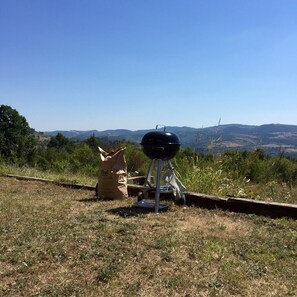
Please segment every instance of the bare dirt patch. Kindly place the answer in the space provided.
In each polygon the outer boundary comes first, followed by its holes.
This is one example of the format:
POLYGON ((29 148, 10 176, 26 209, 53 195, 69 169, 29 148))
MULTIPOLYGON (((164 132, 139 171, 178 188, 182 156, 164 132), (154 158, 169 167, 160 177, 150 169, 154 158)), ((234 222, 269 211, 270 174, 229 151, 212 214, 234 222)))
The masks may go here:
POLYGON ((202 214, 198 216, 194 214, 194 215, 189 216, 184 220, 180 222, 179 227, 182 231, 189 232, 197 231, 198 230, 205 235, 209 235, 224 238, 232 238, 240 236, 248 236, 253 228, 253 223, 249 222, 243 221, 237 217, 224 217, 220 215, 215 214, 210 218, 209 214, 206 215, 202 214))

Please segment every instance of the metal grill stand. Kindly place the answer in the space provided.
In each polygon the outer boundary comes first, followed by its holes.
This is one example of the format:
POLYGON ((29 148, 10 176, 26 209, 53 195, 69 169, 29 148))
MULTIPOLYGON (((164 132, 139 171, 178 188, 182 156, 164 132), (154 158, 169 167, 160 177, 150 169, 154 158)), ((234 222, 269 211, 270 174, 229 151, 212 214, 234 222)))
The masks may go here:
POLYGON ((144 188, 143 192, 140 192, 138 196, 138 201, 133 206, 143 208, 150 209, 154 209, 156 214, 163 210, 167 210, 168 206, 164 204, 160 204, 160 193, 172 193, 173 191, 170 185, 161 186, 161 174, 164 163, 167 163, 169 170, 172 175, 175 175, 173 166, 170 160, 166 161, 159 159, 153 159, 150 165, 149 170, 144 183, 144 188), (149 192, 155 191, 155 200, 154 202, 147 200, 149 192), (155 187, 152 186, 152 180, 154 180, 153 172, 156 167, 155 187))

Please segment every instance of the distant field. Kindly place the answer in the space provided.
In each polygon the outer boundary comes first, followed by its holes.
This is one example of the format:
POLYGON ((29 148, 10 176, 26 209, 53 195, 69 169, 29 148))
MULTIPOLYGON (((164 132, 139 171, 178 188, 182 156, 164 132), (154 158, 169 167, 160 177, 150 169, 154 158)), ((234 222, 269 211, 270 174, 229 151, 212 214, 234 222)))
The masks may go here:
POLYGON ((130 198, 123 201, 104 201, 96 199, 90 191, 67 189, 50 184, 0 177, 0 296, 159 296, 292 296, 297 296, 297 221, 288 219, 271 219, 258 216, 238 214, 216 210, 212 211, 191 207, 179 207, 172 205, 167 212, 159 214, 143 212, 132 208, 135 198, 130 198))

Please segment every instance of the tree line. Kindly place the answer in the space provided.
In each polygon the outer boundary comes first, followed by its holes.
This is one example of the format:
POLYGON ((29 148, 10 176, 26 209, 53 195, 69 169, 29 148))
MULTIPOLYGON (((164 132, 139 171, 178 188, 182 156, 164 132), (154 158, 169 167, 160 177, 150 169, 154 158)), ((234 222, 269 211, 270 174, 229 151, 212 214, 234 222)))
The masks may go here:
MULTIPOLYGON (((51 137, 49 141, 41 143, 34 138, 34 129, 31 129, 25 118, 14 109, 9 106, 0 105, 0 163, 5 164, 14 164, 20 166, 30 166, 44 171, 48 170, 63 173, 81 173, 92 177, 96 177, 98 172, 99 160, 98 146, 102 147, 105 151, 110 151, 119 147, 126 147, 125 155, 127 163, 128 171, 130 175, 144 175, 149 165, 150 160, 144 155, 139 144, 123 141, 110 141, 106 138, 96 138, 94 135, 85 140, 80 141, 67 138, 60 133, 53 137, 51 137)), ((198 168, 203 171, 211 168, 217 172, 223 172, 222 177, 234 180, 238 180, 244 178, 256 183, 265 183, 272 180, 279 182, 284 182, 294 186, 297 181, 297 161, 281 155, 275 156, 270 156, 262 149, 256 149, 252 151, 226 151, 219 155, 215 155, 210 153, 200 153, 188 147, 180 150, 172 161, 181 176, 190 176, 198 168)))

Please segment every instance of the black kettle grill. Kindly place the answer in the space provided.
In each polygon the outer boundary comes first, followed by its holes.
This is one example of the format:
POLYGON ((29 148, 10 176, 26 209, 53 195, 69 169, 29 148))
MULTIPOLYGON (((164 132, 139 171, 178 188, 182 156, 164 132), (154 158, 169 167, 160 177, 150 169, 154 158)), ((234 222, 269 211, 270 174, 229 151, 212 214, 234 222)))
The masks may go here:
POLYGON ((178 136, 171 132, 165 131, 166 127, 165 126, 163 131, 158 130, 158 124, 155 131, 152 131, 145 134, 142 139, 141 144, 144 154, 152 160, 150 166, 148 173, 146 177, 144 186, 149 188, 146 188, 146 193, 151 190, 155 190, 155 203, 153 204, 142 198, 145 196, 141 191, 141 197, 135 205, 136 207, 149 208, 154 208, 157 214, 160 210, 166 209, 168 207, 165 205, 160 205, 160 191, 161 193, 160 184, 162 163, 167 162, 169 168, 173 173, 173 167, 170 160, 176 155, 179 150, 180 146, 180 142, 178 136), (155 188, 152 187, 150 183, 152 177, 152 173, 155 167, 157 167, 157 172, 155 184, 155 188))

